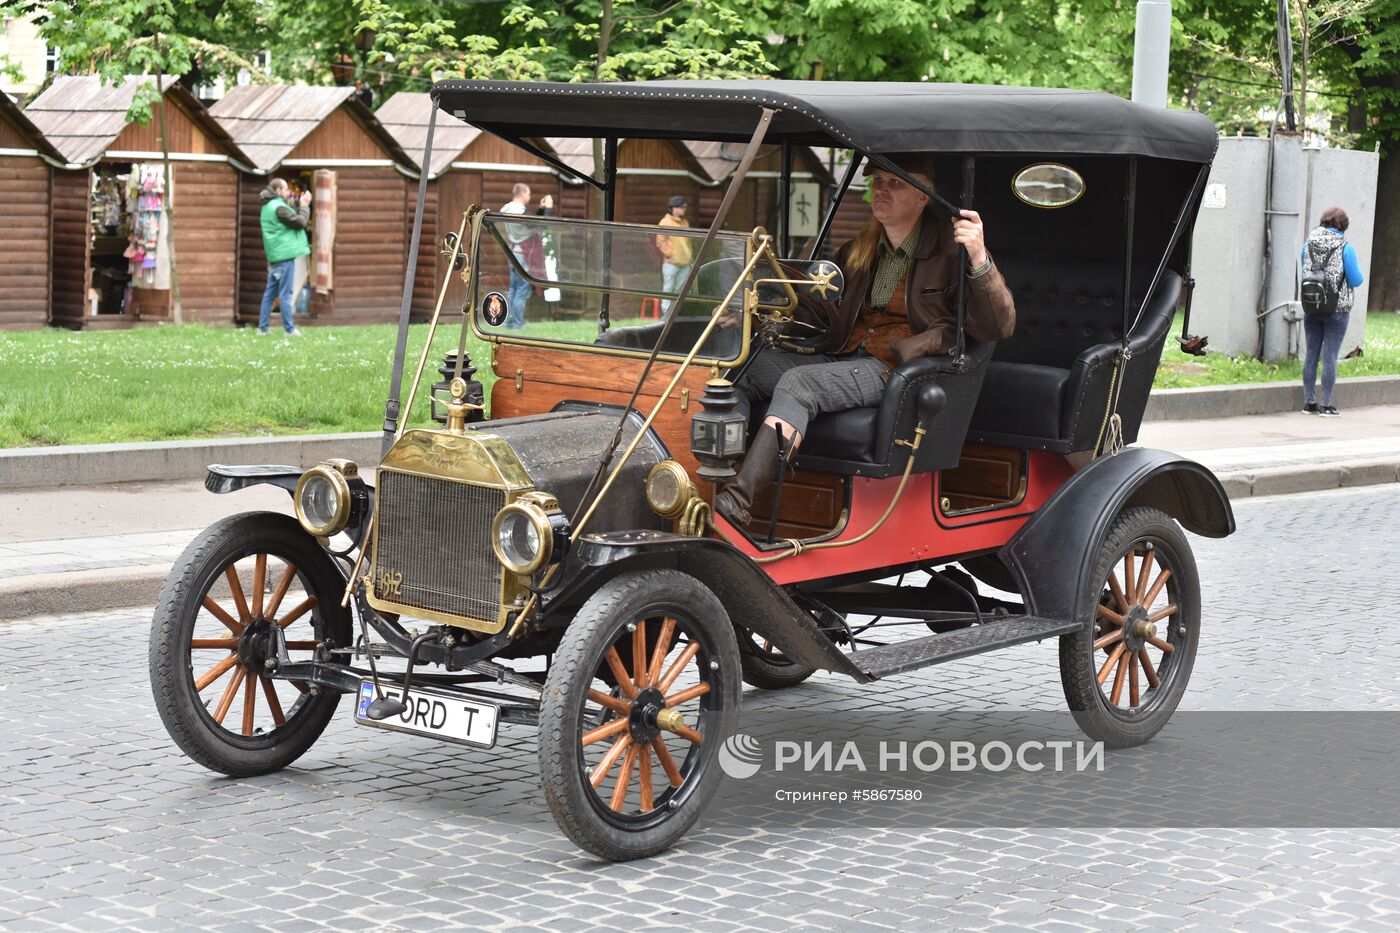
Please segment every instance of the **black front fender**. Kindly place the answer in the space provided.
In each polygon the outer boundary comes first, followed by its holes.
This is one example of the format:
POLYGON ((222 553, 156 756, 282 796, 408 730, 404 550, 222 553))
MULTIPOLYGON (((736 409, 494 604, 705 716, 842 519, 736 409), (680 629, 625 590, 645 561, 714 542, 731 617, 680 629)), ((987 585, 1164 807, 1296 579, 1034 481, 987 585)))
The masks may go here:
POLYGON ((293 492, 300 477, 304 470, 296 466, 271 464, 263 465, 233 465, 209 464, 205 484, 208 491, 218 494, 233 492, 253 485, 268 484, 286 489, 289 493, 293 492))
POLYGON ((1124 509, 1139 506, 1159 507, 1190 532, 1209 537, 1224 537, 1234 532, 1236 525, 1228 497, 1217 478, 1201 464, 1164 451, 1132 446, 1115 455, 1098 458, 1075 474, 998 553, 1015 577, 1029 611, 1036 616, 1075 619, 1094 581, 1090 580, 1096 557, 1114 518, 1124 509))
POLYGON ((570 556, 570 569, 559 586, 545 594, 545 615, 567 616, 606 580, 625 572, 672 567, 696 578, 718 597, 734 625, 749 629, 770 642, 796 663, 810 667, 847 674, 861 681, 869 680, 796 603, 753 561, 724 541, 652 531, 632 531, 582 536, 570 556))

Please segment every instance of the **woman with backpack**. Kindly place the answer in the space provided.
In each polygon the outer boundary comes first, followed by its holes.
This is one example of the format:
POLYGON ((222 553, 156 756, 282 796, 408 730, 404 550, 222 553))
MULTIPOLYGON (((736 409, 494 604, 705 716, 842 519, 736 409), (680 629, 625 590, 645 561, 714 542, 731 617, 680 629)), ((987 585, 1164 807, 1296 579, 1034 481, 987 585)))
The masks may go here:
POLYGON ((1311 231, 1301 253, 1302 270, 1301 298, 1305 314, 1303 322, 1306 344, 1302 376, 1304 392, 1303 413, 1334 417, 1339 414, 1332 401, 1339 352, 1348 324, 1355 289, 1364 281, 1356 251, 1344 238, 1350 219, 1342 209, 1333 206, 1323 213, 1319 226, 1311 231), (1321 398, 1316 400, 1314 387, 1319 356, 1323 366, 1321 398))

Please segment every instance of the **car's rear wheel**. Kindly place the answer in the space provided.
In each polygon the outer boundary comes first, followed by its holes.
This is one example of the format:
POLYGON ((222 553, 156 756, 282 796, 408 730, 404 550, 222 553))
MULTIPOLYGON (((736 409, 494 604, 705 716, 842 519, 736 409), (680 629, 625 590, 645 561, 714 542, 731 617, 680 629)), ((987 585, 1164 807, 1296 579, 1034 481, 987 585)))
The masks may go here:
POLYGON ((762 689, 783 689, 795 686, 805 681, 815 672, 814 668, 799 664, 788 657, 769 640, 747 629, 735 627, 744 683, 762 689))
POLYGON ((1200 591, 1196 565, 1184 533, 1166 513, 1154 508, 1138 507, 1126 510, 1116 518, 1097 556, 1091 601, 1081 609, 1087 626, 1059 639, 1062 681, 1068 705, 1085 734, 1115 748, 1148 742, 1166 723, 1179 703, 1189 681, 1200 632, 1200 591))
POLYGON ((539 756, 545 797, 560 828, 580 847, 606 860, 627 860, 655 854, 674 844, 696 820, 722 780, 716 757, 737 723, 740 694, 740 662, 733 629, 721 604, 703 584, 678 571, 667 570, 621 576, 605 584, 586 601, 563 635, 546 680, 540 719, 539 756))
POLYGON ((270 512, 242 513, 215 523, 193 541, 176 562, 160 594, 151 629, 149 667, 155 705, 172 739, 190 758, 212 770, 238 777, 274 772, 296 760, 316 741, 335 711, 341 696, 298 682, 265 677, 274 627, 282 631, 291 660, 311 660, 317 647, 328 641, 344 647, 350 640, 349 618, 338 605, 343 582, 326 552, 288 516, 270 512))

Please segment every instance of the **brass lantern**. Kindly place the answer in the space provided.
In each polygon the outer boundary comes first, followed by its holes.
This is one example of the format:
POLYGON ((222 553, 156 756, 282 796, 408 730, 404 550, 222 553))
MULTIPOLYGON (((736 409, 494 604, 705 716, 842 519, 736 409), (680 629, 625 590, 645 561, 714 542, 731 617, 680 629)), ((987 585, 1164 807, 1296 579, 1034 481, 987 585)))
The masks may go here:
POLYGON ((732 464, 743 456, 746 444, 747 418, 737 408, 738 403, 733 385, 728 379, 715 378, 707 381, 705 394, 700 399, 701 411, 693 416, 691 422, 691 451, 702 465, 697 472, 702 479, 715 482, 731 479, 736 474, 732 464))

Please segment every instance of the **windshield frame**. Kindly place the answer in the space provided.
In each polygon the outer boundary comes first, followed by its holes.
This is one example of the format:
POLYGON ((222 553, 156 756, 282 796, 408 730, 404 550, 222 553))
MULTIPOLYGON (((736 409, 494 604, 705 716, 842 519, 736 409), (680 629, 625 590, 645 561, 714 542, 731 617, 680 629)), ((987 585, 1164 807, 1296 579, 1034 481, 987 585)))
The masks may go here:
MULTIPOLYGON (((501 224, 522 222, 519 216, 473 207, 467 295, 463 309, 464 323, 477 338, 490 345, 520 346, 644 360, 651 356, 651 348, 634 348, 515 335, 485 330, 479 320, 479 277, 482 243, 489 237, 495 242, 514 271, 534 287, 566 287, 580 292, 604 295, 637 295, 645 297, 675 298, 667 292, 626 287, 612 287, 556 281, 532 276, 502 239, 497 225, 487 226, 488 219, 501 224)), ((657 225, 590 219, 531 216, 527 222, 570 227, 646 231, 646 235, 673 234, 677 229, 657 225)), ((690 363, 707 367, 716 373, 742 367, 753 352, 753 313, 742 313, 740 325, 740 350, 732 359, 696 355, 690 363)), ((724 233, 745 237, 743 264, 748 265, 760 243, 766 243, 772 272, 781 275, 781 267, 771 248, 772 238, 759 226, 747 235, 728 230, 724 233)), ((768 313, 793 313, 797 308, 798 298, 790 284, 783 284, 783 291, 788 301, 782 304, 765 302, 754 306, 768 313)), ((683 364, 691 352, 686 349, 678 351, 658 351, 655 357, 659 362, 683 364)), ((721 303, 722 299, 697 296, 693 293, 686 296, 686 301, 709 305, 708 318, 721 303)), ((761 277, 752 281, 784 281, 778 278, 761 277)), ((748 290, 746 286, 739 290, 739 296, 748 290)))

